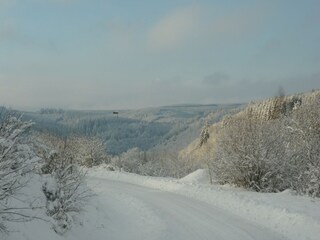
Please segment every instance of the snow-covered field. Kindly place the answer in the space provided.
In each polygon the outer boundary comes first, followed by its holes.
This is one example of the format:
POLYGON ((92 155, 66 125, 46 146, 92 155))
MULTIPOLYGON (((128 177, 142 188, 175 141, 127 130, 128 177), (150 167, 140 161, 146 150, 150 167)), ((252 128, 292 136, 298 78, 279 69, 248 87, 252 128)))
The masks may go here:
MULTIPOLYGON (((74 226, 69 232, 62 236, 55 234, 50 223, 40 220, 23 223, 12 223, 9 227, 18 231, 9 234, 8 240, 28 240, 41 239, 45 240, 62 239, 70 240, 131 239, 259 239, 301 239, 320 240, 320 200, 297 196, 290 191, 274 194, 261 194, 238 189, 228 186, 209 185, 206 170, 199 170, 180 180, 174 179, 147 177, 121 172, 110 172, 102 167, 98 167, 89 171, 88 185, 95 194, 82 213, 76 216, 74 226)), ((42 185, 36 181, 31 185, 35 189, 42 185)), ((40 211, 37 216, 47 219, 40 211)), ((41 199, 37 196, 33 194, 35 199, 41 199)))

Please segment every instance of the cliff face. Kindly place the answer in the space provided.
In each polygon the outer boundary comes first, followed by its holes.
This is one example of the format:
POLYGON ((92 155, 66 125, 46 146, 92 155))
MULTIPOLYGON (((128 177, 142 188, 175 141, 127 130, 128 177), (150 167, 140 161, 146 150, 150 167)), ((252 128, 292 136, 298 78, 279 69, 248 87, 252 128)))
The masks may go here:
POLYGON ((208 130, 210 137, 207 142, 200 147, 200 137, 195 140, 184 149, 180 153, 180 157, 185 158, 193 159, 195 161, 199 161, 199 159, 203 159, 210 156, 212 154, 212 149, 214 149, 214 145, 221 129, 229 123, 243 117, 250 118, 254 120, 267 121, 279 118, 288 115, 297 108, 302 107, 309 104, 315 100, 320 98, 320 90, 311 92, 287 96, 275 97, 260 101, 256 102, 249 103, 244 109, 244 110, 233 115, 230 115, 224 118, 219 122, 208 127, 208 130))

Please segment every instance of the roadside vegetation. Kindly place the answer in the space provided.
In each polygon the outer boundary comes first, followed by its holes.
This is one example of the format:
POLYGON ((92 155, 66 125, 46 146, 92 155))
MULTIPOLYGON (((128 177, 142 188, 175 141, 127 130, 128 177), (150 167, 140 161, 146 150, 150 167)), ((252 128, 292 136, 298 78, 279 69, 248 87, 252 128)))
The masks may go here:
POLYGON ((310 94, 291 96, 280 96, 257 103, 250 104, 245 110, 238 114, 226 118, 220 123, 212 127, 210 137, 214 139, 203 144, 203 137, 200 141, 199 148, 201 162, 205 164, 218 182, 222 184, 226 183, 261 192, 276 192, 291 188, 301 194, 305 194, 314 197, 320 197, 320 92, 316 91, 310 94))

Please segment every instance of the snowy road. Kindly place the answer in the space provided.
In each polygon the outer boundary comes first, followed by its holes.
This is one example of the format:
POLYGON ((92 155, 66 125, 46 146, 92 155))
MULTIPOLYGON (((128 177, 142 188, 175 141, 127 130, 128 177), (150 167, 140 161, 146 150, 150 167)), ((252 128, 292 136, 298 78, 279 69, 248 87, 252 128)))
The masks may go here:
POLYGON ((197 239, 220 240, 226 239, 247 240, 251 239, 268 240, 284 239, 283 237, 269 230, 236 216, 229 212, 224 211, 209 204, 173 193, 148 188, 132 184, 108 180, 103 178, 94 177, 90 179, 90 184, 97 195, 95 198, 99 203, 97 209, 97 220, 107 235, 107 239, 117 240, 136 239, 146 239, 150 240, 157 239, 193 240, 197 239))

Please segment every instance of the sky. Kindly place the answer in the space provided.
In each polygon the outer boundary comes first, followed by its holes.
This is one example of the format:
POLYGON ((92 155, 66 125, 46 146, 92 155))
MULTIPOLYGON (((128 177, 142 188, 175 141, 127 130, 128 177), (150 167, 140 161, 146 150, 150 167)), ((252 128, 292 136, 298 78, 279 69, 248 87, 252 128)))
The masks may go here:
POLYGON ((51 107, 71 109, 127 109, 178 104, 240 103, 275 96, 281 87, 288 94, 320 88, 320 0, 241 0, 163 0, 159 1, 153 0, 0 0, 0 105, 13 108, 35 110, 45 107, 51 107))

